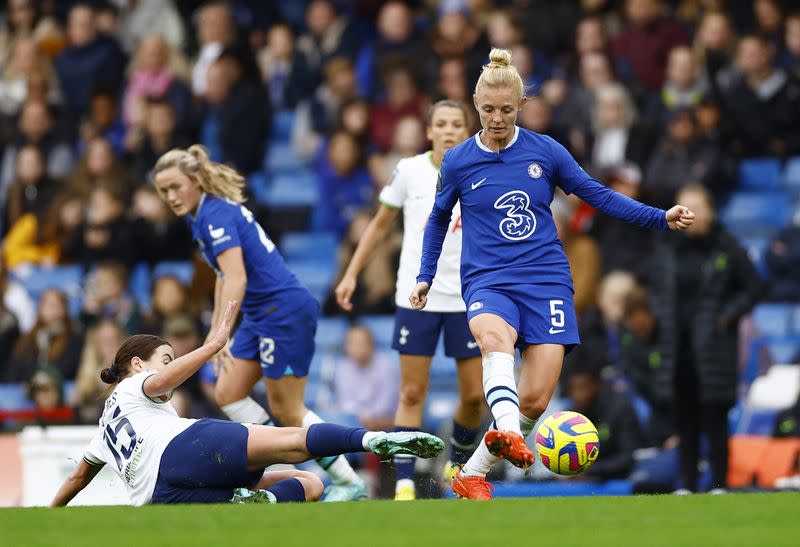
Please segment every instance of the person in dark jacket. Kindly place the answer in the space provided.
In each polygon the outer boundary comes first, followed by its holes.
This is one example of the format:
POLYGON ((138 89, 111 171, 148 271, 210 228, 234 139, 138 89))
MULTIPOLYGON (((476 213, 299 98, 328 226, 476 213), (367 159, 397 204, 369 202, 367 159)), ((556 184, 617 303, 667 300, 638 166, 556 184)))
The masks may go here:
MULTIPOLYGON (((780 301, 800 301, 800 256, 800 223, 787 227, 780 231, 770 243, 765 255, 765 259, 771 275, 770 299, 780 301)), ((800 217, 800 209, 797 216, 800 217)))
POLYGON ((709 441, 713 489, 725 489, 728 458, 728 412, 736 399, 738 328, 739 319, 749 311, 762 295, 762 283, 746 252, 716 220, 712 196, 703 186, 689 184, 679 192, 677 199, 695 212, 699 220, 681 237, 663 237, 657 243, 650 265, 652 274, 650 281, 654 312, 659 326, 661 365, 653 371, 653 379, 664 391, 663 396, 674 400, 677 432, 680 438, 680 465, 684 488, 690 491, 697 490, 700 435, 705 432, 709 441))
POLYGON ((634 464, 633 452, 641 446, 642 434, 630 398, 627 393, 615 391, 612 386, 601 379, 598 369, 588 366, 573 368, 567 380, 567 394, 574 404, 576 410, 586 416, 597 427, 600 443, 600 457, 580 478, 603 480, 624 478, 630 474, 634 464))

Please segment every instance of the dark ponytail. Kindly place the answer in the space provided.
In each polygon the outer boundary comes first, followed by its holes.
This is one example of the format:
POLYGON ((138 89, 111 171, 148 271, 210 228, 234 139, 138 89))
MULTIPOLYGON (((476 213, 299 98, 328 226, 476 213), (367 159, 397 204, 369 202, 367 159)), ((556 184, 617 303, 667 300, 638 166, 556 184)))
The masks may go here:
POLYGON ((143 360, 149 359, 158 347, 170 344, 165 340, 159 336, 149 335, 134 335, 126 340, 120 347, 111 366, 103 369, 100 374, 101 380, 107 384, 114 384, 128 376, 132 358, 137 357, 143 360))

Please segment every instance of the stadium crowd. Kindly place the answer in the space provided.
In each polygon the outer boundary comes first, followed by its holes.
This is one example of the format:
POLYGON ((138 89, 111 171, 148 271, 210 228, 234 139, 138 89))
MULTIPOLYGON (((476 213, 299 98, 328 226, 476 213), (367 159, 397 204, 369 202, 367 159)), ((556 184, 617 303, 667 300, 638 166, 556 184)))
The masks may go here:
MULTIPOLYGON (((747 386, 774 361, 798 362, 800 343, 795 337, 780 357, 756 342, 772 333, 749 316, 756 303, 800 303, 800 164, 791 158, 800 155, 800 14, 779 0, 355 0, 229 1, 110 0, 93 2, 8 0, 0 27, 0 382, 30 398, 0 405, 0 425, 11 430, 25 423, 97 423, 103 390, 99 375, 126 336, 139 332, 164 335, 180 354, 198 346, 208 329, 214 274, 197 259, 186 222, 174 217, 147 180, 156 159, 172 147, 203 143, 213 160, 228 163, 247 176, 251 208, 299 276, 322 301, 325 321, 354 323, 347 335, 318 346, 326 373, 312 393, 326 412, 356 415, 366 427, 388 427, 397 403, 399 378, 374 317, 392 313, 402 225, 383 241, 360 276, 352 313, 340 311, 330 291, 347 263, 398 160, 424 151, 426 106, 441 98, 471 103, 472 87, 491 47, 508 48, 525 80, 529 98, 518 123, 559 140, 591 175, 626 195, 660 207, 679 202, 696 212, 698 220, 688 234, 657 234, 624 225, 559 192, 552 207, 571 266, 583 343, 566 359, 560 393, 598 425, 603 451, 587 475, 598 480, 630 476, 638 448, 678 449, 684 487, 697 489, 699 458, 707 453, 714 487, 726 486, 729 411, 747 399, 747 386), (310 257, 293 257, 288 241, 310 241, 310 257)), ((218 415, 213 396, 214 371, 210 365, 172 400, 183 416, 218 415)), ((800 333, 800 308, 794 308, 794 333, 800 333)))

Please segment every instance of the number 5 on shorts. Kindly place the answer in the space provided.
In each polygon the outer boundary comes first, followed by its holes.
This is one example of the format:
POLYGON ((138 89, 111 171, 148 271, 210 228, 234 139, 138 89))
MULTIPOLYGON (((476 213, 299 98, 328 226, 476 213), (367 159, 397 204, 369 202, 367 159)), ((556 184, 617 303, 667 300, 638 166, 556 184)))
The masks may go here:
POLYGON ((563 310, 558 307, 563 306, 563 300, 549 300, 551 320, 551 326, 549 330, 549 334, 557 334, 565 331, 565 315, 563 310))
POLYGON ((259 345, 260 360, 262 367, 273 365, 275 361, 274 350, 275 352, 275 343, 273 339, 269 338, 260 338, 259 345))

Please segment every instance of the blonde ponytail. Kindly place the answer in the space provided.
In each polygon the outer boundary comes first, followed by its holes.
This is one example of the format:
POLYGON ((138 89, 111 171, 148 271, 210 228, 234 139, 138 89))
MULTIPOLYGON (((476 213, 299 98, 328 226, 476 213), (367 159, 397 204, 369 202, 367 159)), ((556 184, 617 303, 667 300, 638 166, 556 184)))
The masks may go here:
POLYGON ((244 195, 245 181, 244 177, 234 169, 226 165, 211 161, 205 148, 197 144, 185 149, 174 148, 160 157, 154 168, 154 175, 171 167, 176 167, 185 175, 197 183, 204 192, 224 197, 236 203, 243 203, 247 200, 244 195))
POLYGON ((477 94, 479 89, 485 86, 492 87, 510 87, 516 91, 520 100, 524 95, 524 86, 523 81, 516 67, 511 64, 512 56, 511 52, 505 49, 493 48, 489 55, 490 62, 482 67, 482 71, 475 86, 475 94, 477 94))

